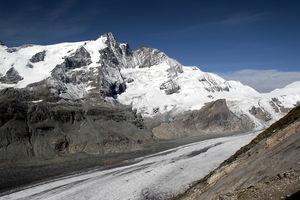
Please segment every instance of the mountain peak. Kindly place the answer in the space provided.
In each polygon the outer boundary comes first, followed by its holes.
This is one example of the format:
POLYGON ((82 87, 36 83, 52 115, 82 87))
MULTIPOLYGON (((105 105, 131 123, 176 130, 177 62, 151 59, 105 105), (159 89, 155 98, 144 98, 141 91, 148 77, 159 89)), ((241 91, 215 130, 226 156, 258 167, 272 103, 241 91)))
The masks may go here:
POLYGON ((105 37, 106 38, 109 40, 115 40, 114 36, 111 32, 107 32, 103 34, 98 37, 97 39, 105 37))

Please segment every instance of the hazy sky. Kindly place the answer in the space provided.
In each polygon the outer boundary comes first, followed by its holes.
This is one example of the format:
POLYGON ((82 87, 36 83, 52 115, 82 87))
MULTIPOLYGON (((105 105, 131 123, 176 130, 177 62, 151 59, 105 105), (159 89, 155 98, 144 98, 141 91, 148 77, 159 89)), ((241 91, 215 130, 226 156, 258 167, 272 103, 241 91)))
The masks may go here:
MULTIPOLYGON (((67 41, 75 41, 95 39, 104 32, 112 32, 118 41, 129 43, 132 49, 142 46, 148 46, 158 48, 185 65, 195 65, 204 71, 226 73, 228 78, 233 77, 238 78, 236 71, 248 69, 257 70, 274 70, 278 72, 300 72, 300 1, 286 0, 239 0, 235 1, 229 0, 216 1, 212 0, 158 0, 147 1, 137 0, 87 0, 83 1, 77 0, 46 1, 42 0, 29 0, 23 1, 1 0, 0 9, 0 38, 7 46, 16 46, 27 43, 44 44, 49 44, 67 41)), ((278 82, 281 82, 280 76, 278 82)))

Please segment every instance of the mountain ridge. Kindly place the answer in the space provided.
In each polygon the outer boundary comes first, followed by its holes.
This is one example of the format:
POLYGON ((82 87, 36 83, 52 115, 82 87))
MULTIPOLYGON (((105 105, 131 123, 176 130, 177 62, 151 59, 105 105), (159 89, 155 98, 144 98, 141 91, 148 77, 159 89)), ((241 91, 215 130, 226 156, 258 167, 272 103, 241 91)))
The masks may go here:
MULTIPOLYGON (((223 103, 211 110, 212 114, 221 107, 230 113, 230 118, 237 122, 241 120, 243 124, 248 124, 246 129, 240 128, 234 131, 245 131, 251 129, 263 129, 281 117, 297 104, 300 98, 297 86, 300 82, 292 85, 283 90, 277 90, 272 93, 260 94, 252 88, 235 81, 227 81, 215 74, 202 71, 196 67, 184 66, 157 49, 144 47, 131 50, 128 44, 120 43, 115 39, 112 33, 105 33, 95 40, 70 43, 64 43, 43 46, 39 45, 23 45, 19 47, 11 48, 0 46, 0 63, 1 121, 0 134, 2 141, 0 154, 6 158, 18 156, 18 152, 14 148, 21 147, 27 156, 47 157, 47 153, 52 156, 57 154, 85 152, 91 154, 102 154, 107 151, 120 151, 138 148, 141 144, 153 141, 154 128, 159 126, 164 123, 173 126, 175 120, 186 112, 191 111, 200 115, 198 111, 208 103, 224 99, 223 103), (110 150, 105 149, 108 139, 111 143, 110 150), (35 150, 42 149, 40 145, 45 146, 46 152, 35 150), (48 138, 41 135, 55 134, 48 138), (139 135, 137 141, 131 136, 139 135), (63 118, 58 117, 58 113, 62 113, 63 118), (121 145, 117 150, 113 145, 121 145), (108 110, 112 113, 106 113, 102 110, 108 110), (20 126, 13 127, 13 122, 20 126), (13 109, 16 104, 18 109, 13 109)), ((218 130, 223 130, 227 123, 220 122, 218 130)), ((189 132, 195 134, 202 134, 203 130, 189 132)), ((193 126, 198 127, 202 122, 195 122, 193 126)), ((166 131, 156 128, 155 135, 161 135, 157 130, 166 131)), ((187 120, 191 118, 186 114, 187 120)))
POLYGON ((32 84, 45 80, 45 84, 51 88, 50 93, 59 98, 68 101, 81 100, 89 96, 97 96, 99 92, 103 100, 108 97, 116 98, 120 103, 131 106, 144 117, 153 117, 159 114, 169 113, 174 116, 185 111, 201 109, 205 103, 215 100, 225 98, 231 111, 239 117, 247 116, 250 120, 254 122, 257 129, 267 126, 281 117, 300 100, 300 95, 297 91, 299 83, 290 84, 289 88, 278 89, 268 93, 259 93, 254 89, 237 81, 227 81, 215 74, 201 71, 199 68, 184 66, 157 49, 146 47, 140 47, 134 50, 130 49, 128 44, 118 42, 111 32, 100 35, 96 40, 48 45, 23 45, 19 47, 9 48, 1 45, 0 54, 0 90, 8 87, 27 88, 32 84), (257 117, 250 112, 255 108, 270 116, 270 122, 257 117))

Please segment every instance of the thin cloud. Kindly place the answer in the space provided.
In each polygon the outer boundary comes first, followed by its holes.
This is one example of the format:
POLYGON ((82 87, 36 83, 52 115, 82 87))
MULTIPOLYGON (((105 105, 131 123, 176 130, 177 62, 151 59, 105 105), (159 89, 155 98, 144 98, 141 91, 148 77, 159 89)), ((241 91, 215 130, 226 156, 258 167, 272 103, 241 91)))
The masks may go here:
POLYGON ((228 25, 232 26, 235 25, 246 24, 255 22, 260 21, 266 19, 269 14, 264 12, 262 13, 237 13, 230 16, 220 21, 220 24, 224 25, 228 25))
POLYGON ((247 70, 243 70, 225 73, 220 73, 218 74, 227 80, 234 80, 242 82, 242 83, 250 86, 260 92, 269 92, 277 88, 282 88, 291 83, 296 81, 300 81, 300 72, 284 72, 276 70, 261 70, 245 69, 247 70))
POLYGON ((55 8, 57 9, 52 10, 48 15, 49 19, 53 21, 56 21, 54 20, 58 19, 70 10, 71 10, 74 5, 79 1, 77 0, 64 0, 62 1, 61 1, 59 5, 55 8))
POLYGON ((185 34, 185 38, 190 33, 197 33, 201 34, 201 32, 205 31, 213 27, 226 26, 235 26, 239 25, 252 23, 268 19, 271 15, 271 13, 267 12, 253 13, 247 12, 243 12, 241 13, 237 13, 227 16, 223 17, 223 19, 211 20, 203 21, 200 23, 196 23, 192 25, 182 27, 179 29, 177 28, 173 30, 158 32, 153 33, 150 35, 161 36, 165 36, 170 37, 171 35, 180 34, 185 34))

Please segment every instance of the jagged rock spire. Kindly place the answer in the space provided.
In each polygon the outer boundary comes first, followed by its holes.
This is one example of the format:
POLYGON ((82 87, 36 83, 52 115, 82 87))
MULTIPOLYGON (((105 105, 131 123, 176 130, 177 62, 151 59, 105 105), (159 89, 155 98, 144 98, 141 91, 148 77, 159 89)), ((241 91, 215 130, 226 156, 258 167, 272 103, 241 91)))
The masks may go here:
POLYGON ((98 37, 97 39, 104 37, 105 37, 109 40, 115 40, 115 39, 112 33, 111 32, 107 32, 103 34, 98 37))

